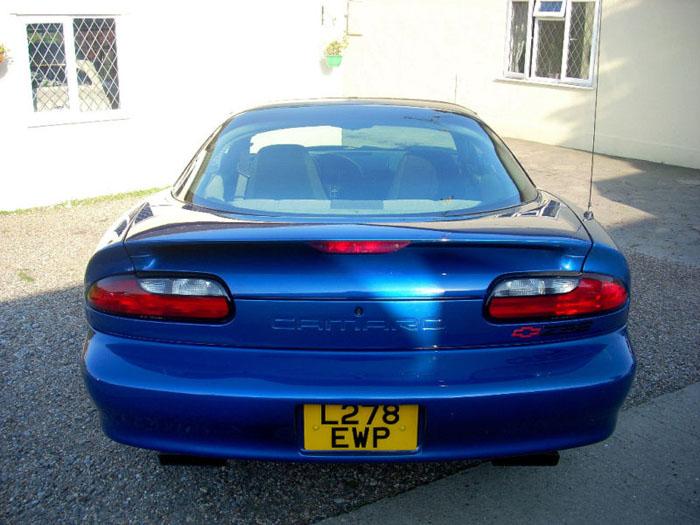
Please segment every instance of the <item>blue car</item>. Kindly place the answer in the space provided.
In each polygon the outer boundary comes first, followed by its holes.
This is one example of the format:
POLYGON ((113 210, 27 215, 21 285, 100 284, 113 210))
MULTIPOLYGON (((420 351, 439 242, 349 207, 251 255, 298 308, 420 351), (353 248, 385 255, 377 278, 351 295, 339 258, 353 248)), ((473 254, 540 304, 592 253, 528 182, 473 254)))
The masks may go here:
POLYGON ((457 105, 425 101, 382 99, 336 99, 268 105, 236 114, 214 130, 171 189, 147 199, 119 219, 102 239, 85 272, 85 302, 89 329, 83 355, 84 382, 100 412, 104 433, 118 442, 168 453, 209 457, 332 462, 394 462, 508 457, 542 454, 592 443, 610 436, 634 376, 635 362, 627 334, 630 278, 626 260, 600 225, 560 198, 537 188, 498 136, 472 112, 457 105))

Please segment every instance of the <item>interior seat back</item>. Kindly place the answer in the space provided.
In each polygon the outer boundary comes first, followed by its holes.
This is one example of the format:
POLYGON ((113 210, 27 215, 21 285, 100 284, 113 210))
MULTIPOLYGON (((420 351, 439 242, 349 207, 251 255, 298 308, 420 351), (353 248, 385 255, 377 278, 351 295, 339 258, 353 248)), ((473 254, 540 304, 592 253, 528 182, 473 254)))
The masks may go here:
POLYGON ((438 198, 439 184, 437 172, 431 163, 423 157, 408 153, 400 161, 397 169, 397 173, 389 193, 390 199, 429 199, 434 200, 438 198))
POLYGON ((251 176, 246 187, 245 197, 251 199, 326 199, 313 159, 302 145, 291 144, 263 146, 257 153, 254 172, 251 176))

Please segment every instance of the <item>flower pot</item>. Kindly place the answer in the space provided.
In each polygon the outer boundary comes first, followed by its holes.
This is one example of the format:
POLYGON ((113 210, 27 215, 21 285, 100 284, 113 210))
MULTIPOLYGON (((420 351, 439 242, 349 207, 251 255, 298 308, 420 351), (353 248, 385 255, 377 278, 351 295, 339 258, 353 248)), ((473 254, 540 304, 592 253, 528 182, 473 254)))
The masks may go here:
POLYGON ((4 61, 5 57, 5 53, 0 53, 0 63, 1 65, 4 61))
POLYGON ((328 65, 328 66, 333 67, 337 67, 341 64, 342 60, 342 55, 326 55, 325 58, 328 65))

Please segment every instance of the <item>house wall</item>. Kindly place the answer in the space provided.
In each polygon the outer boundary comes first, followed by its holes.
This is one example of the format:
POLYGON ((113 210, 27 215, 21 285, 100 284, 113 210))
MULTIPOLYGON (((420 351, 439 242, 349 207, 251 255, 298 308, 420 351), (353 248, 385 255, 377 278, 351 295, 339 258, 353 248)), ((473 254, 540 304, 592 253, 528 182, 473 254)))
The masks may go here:
POLYGON ((345 0, 226 2, 203 0, 196 3, 196 12, 185 4, 135 1, 62 1, 58 11, 54 1, 6 0, 0 10, 0 42, 10 49, 10 60, 0 65, 0 209, 7 210, 57 203, 65 200, 167 185, 174 181, 203 140, 232 112, 269 100, 343 95, 343 68, 328 69, 322 58, 323 43, 334 39, 330 36, 345 27, 345 0), (33 112, 25 24, 31 15, 117 15, 117 43, 122 110, 111 115, 115 120, 73 123, 70 118, 33 112), (325 26, 321 25, 321 5, 325 6, 325 26), (56 119, 57 125, 45 125, 48 117, 56 119))
MULTIPOLYGON (((476 111, 502 135, 591 150, 595 89, 544 85, 503 79, 503 68, 507 37, 507 0, 437 0, 430 2, 418 0, 350 0, 350 31, 354 34, 344 62, 346 96, 385 96, 453 100, 476 111)), ((700 32, 696 30, 700 15, 700 3, 696 0, 603 0, 600 75, 596 152, 700 168, 700 104, 696 103, 700 81, 700 32)))
MULTIPOLYGON (((78 198, 166 185, 175 179, 203 139, 230 112, 269 100, 326 96, 393 96, 453 100, 477 111, 502 135, 585 149, 590 149, 594 90, 508 81, 502 78, 506 39, 506 0, 350 0, 350 21, 351 43, 341 67, 331 70, 322 62, 322 47, 344 28, 345 0, 227 2, 201 0, 195 11, 172 3, 125 0, 64 0, 58 9, 51 0, 5 0, 0 11, 0 43, 10 48, 9 59, 0 65, 0 210, 38 206, 78 198), (25 28, 30 15, 117 16, 119 71, 123 108, 113 119, 79 123, 58 117, 55 125, 46 125, 45 114, 33 113, 25 28), (321 25, 321 6, 326 26, 321 25)), ((693 0, 603 0, 603 10, 597 152, 700 168, 700 104, 695 103, 700 79, 700 33, 694 29, 700 17, 700 2, 693 0)))

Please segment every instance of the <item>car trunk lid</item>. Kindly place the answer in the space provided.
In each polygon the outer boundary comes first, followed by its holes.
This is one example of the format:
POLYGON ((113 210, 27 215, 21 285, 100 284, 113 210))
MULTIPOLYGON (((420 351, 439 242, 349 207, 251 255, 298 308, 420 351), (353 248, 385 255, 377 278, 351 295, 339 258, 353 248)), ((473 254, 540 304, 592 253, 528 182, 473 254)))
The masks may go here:
MULTIPOLYGON (((538 206, 522 207, 515 212, 467 219, 414 222, 347 224, 316 222, 279 222, 223 217, 170 205, 151 210, 131 227, 125 245, 139 273, 184 273, 216 276, 226 285, 234 301, 235 315, 231 321, 215 326, 166 323, 174 326, 166 332, 184 342, 253 347, 337 349, 448 348, 511 342, 512 329, 505 330, 485 320, 482 309, 489 287, 500 276, 513 273, 579 271, 591 244, 584 228, 570 209, 548 198, 538 206), (389 254, 345 254, 325 253, 312 246, 313 241, 409 241, 408 245, 389 254)), ((154 322, 141 323, 142 336, 149 338, 154 322)))

